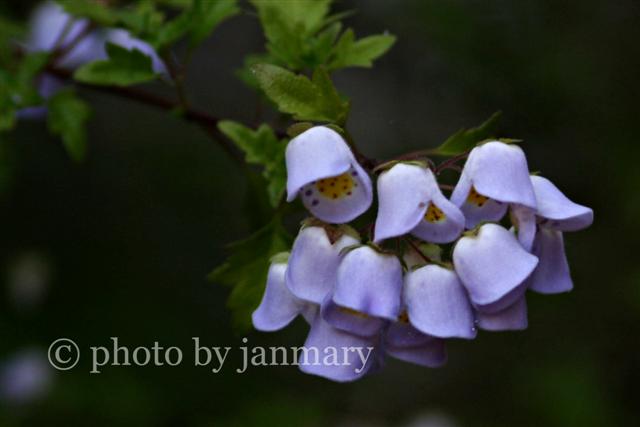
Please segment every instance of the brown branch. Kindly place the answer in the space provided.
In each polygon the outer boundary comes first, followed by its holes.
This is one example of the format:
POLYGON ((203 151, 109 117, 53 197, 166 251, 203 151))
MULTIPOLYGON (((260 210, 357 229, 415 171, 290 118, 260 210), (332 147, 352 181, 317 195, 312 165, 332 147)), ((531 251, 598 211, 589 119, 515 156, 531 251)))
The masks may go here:
MULTIPOLYGON (((219 130, 217 126, 220 119, 203 111, 198 110, 191 108, 184 108, 181 104, 140 89, 132 87, 106 86, 88 84, 74 81, 77 86, 126 98, 167 111, 182 109, 183 113, 183 118, 200 126, 235 160, 241 163, 242 160, 238 153, 227 139, 219 130)), ((73 81, 73 75, 73 71, 66 69, 49 65, 45 70, 50 74, 64 80, 73 81)))

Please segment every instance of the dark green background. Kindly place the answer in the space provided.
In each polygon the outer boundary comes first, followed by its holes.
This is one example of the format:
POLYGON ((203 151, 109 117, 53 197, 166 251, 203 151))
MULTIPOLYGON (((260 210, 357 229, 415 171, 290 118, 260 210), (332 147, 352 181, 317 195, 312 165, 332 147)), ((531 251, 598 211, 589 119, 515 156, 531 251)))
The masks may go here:
MULTIPOLYGON (((4 357, 27 345, 46 347, 60 336, 75 338, 86 356, 73 371, 57 373, 52 394, 31 409, 0 408, 0 425, 265 426, 350 425, 401 426, 423 413, 444 413, 460 426, 567 426, 638 425, 640 293, 638 251, 640 169, 637 164, 640 84, 640 4, 632 0, 447 1, 340 1, 337 10, 355 9, 358 13, 346 21, 361 35, 388 30, 399 37, 395 48, 370 70, 352 69, 336 73, 336 85, 352 100, 351 131, 363 152, 384 159, 414 149, 434 146, 461 127, 479 124, 495 110, 504 110, 503 136, 523 138, 530 166, 558 184, 570 198, 595 209, 595 224, 588 230, 565 236, 576 290, 563 296, 529 296, 529 330, 517 333, 481 333, 474 342, 451 341, 447 366, 434 371, 390 360, 382 372, 353 384, 337 384, 301 374, 293 367, 258 368, 236 376, 230 362, 219 375, 190 365, 192 335, 211 346, 239 346, 242 335, 233 334, 225 302, 229 289, 206 282, 205 275, 225 258, 224 245, 250 233, 244 209, 247 188, 241 172, 202 131, 160 111, 95 92, 82 92, 96 110, 89 127, 89 158, 81 165, 74 164, 42 123, 22 122, 11 140, 13 184, 0 198, 0 260, 4 274, 19 255, 33 250, 49 259, 53 272, 45 302, 33 313, 14 309, 4 296, 0 306, 0 355, 4 357), (179 368, 106 367, 101 375, 89 375, 88 345, 108 345, 112 335, 128 346, 175 345, 184 349, 186 361, 179 368)), ((256 98, 233 74, 247 52, 261 52, 263 41, 256 18, 246 13, 224 24, 196 53, 186 84, 193 103, 219 117, 252 122, 256 98)), ((301 345, 306 331, 302 321, 276 334, 247 333, 251 345, 301 345)), ((25 14, 26 4, 15 1, 6 9, 25 14)))

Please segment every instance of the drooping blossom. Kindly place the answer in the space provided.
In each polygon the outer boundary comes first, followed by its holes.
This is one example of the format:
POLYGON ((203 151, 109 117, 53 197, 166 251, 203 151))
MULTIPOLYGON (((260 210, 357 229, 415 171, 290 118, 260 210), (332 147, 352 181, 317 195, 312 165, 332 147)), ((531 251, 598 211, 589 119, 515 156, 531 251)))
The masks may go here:
POLYGON ((262 331, 275 331, 283 328, 293 321, 298 315, 302 315, 308 318, 310 313, 314 313, 314 307, 309 303, 294 296, 285 285, 285 273, 287 268, 286 254, 280 254, 274 258, 269 269, 265 291, 261 302, 258 308, 252 313, 252 321, 255 328, 262 331))
POLYGON ((347 143, 336 131, 323 126, 316 126, 300 134, 289 142, 285 154, 287 173, 287 201, 291 201, 299 196, 307 209, 316 217, 328 223, 347 223, 363 213, 371 206, 373 195, 371 180, 363 168, 359 165, 347 143))
POLYGON ((511 305, 523 294, 526 288, 526 280, 538 264, 538 258, 525 250, 513 234, 501 226, 492 223, 488 223, 481 226, 475 235, 471 234, 463 237, 457 242, 453 252, 453 260, 456 273, 467 290, 474 306, 480 311, 488 313, 494 313, 511 305))
POLYGON ((404 281, 403 300, 406 307, 408 316, 413 326, 425 334, 442 338, 462 338, 471 339, 476 337, 476 329, 474 325, 474 313, 466 291, 454 270, 435 264, 429 264, 406 273, 404 281))
POLYGON ((532 210, 536 210, 536 199, 530 179, 527 161, 523 151, 518 146, 497 141, 491 141, 474 148, 470 153, 458 182, 451 196, 451 201, 461 209, 465 217, 467 228, 472 228, 482 221, 498 221, 503 217, 510 205, 523 207, 532 210))
POLYGON ((324 300, 327 294, 331 292, 335 285, 341 250, 348 246, 358 244, 359 240, 356 234, 348 229, 340 228, 332 228, 331 226, 307 225, 303 226, 294 243, 286 274, 286 284, 290 291, 298 298, 320 305, 324 300))
POLYGON ((569 199, 549 180, 540 176, 532 176, 531 178, 538 203, 535 219, 531 220, 537 227, 533 244, 532 253, 540 259, 539 265, 529 279, 529 289, 545 294, 552 294, 570 291, 573 287, 570 271, 564 248, 563 232, 569 232, 583 229, 591 225, 593 221, 593 210, 587 207, 573 202, 569 199))
POLYGON ((431 170, 418 164, 398 163, 380 175, 377 182, 379 203, 378 214, 375 226, 375 241, 379 242, 385 239, 410 233, 426 241, 437 243, 447 243, 456 239, 464 228, 465 220, 461 211, 443 195, 431 170))
POLYGON ((396 255, 383 253, 369 246, 361 246, 349 251, 342 259, 338 268, 336 282, 333 297, 333 302, 340 306, 374 317, 391 320, 395 320, 400 313, 402 284, 403 278, 402 266, 396 255))

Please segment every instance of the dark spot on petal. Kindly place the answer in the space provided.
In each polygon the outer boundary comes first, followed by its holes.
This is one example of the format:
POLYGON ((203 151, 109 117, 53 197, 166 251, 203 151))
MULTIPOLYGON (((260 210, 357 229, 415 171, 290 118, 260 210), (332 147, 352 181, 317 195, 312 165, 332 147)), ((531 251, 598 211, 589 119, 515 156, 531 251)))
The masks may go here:
POLYGON ((305 193, 306 196, 310 196, 312 194, 312 190, 307 190, 305 193))
POLYGON ((319 203, 320 202, 316 199, 315 198, 312 202, 312 206, 317 206, 319 203))

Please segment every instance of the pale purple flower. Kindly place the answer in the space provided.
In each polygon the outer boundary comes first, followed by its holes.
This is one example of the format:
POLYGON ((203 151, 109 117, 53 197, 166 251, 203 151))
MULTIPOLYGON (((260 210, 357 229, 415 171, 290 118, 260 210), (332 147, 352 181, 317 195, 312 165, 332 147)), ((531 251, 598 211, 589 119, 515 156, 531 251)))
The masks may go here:
POLYGON ((398 258, 394 255, 383 253, 369 246, 361 246, 349 251, 343 258, 338 268, 337 277, 333 298, 334 303, 340 306, 375 317, 391 320, 395 320, 400 313, 402 284, 403 284, 402 267, 398 258))
POLYGON ((498 221, 503 217, 510 205, 536 209, 536 199, 530 179, 526 158, 522 149, 518 146, 497 141, 493 141, 481 145, 473 149, 469 155, 459 180, 451 196, 451 201, 461 209, 465 217, 467 228, 472 228, 482 221, 498 221))
POLYGON ((409 272, 405 276, 404 282, 403 299, 411 324, 423 333, 440 338, 459 338, 474 339, 477 333, 474 324, 474 313, 466 290, 454 270, 435 264, 429 264, 409 272))
POLYGON ((465 220, 461 211, 443 195, 431 170, 416 164, 398 163, 380 175, 377 183, 379 203, 378 214, 375 226, 375 241, 378 242, 391 237, 395 237, 410 233, 426 241, 437 243, 446 243, 455 240, 460 234, 464 228, 465 220))
POLYGON ((540 258, 540 263, 528 281, 530 289, 545 294, 552 294, 570 291, 573 287, 569 267, 564 249, 563 232, 568 231, 576 231, 590 226, 593 221, 593 211, 588 207, 574 203, 570 200, 548 179, 538 176, 532 176, 531 180, 534 188, 538 204, 535 218, 529 218, 527 227, 537 227, 533 244, 532 253, 540 258))
POLYGON ((445 341, 442 339, 427 335, 414 328, 405 312, 398 320, 392 323, 385 332, 384 339, 384 347, 386 354, 403 361, 427 367, 435 368, 443 366, 447 360, 445 341))
POLYGON ((17 405, 27 404, 37 400, 45 396, 51 387, 53 373, 46 356, 42 351, 34 349, 28 349, 20 352, 2 363, 0 370, 0 399, 10 404, 17 405))
POLYGON ((456 273, 467 290, 474 306, 480 311, 487 313, 495 313, 513 304, 524 292, 526 288, 526 280, 538 264, 538 258, 530 254, 522 247, 513 234, 499 225, 489 223, 481 226, 475 235, 464 236, 457 243, 453 252, 453 260, 456 273))
POLYGON ((334 327, 343 331, 356 335, 367 337, 372 336, 380 332, 387 322, 386 320, 378 317, 374 317, 358 311, 337 305, 333 300, 333 294, 328 294, 321 307, 321 314, 325 321, 334 327))
POLYGON ((519 298, 513 304, 495 313, 490 313, 476 312, 476 320, 478 328, 490 331, 523 330, 527 328, 528 324, 526 300, 524 294, 519 298))
POLYGON ((347 382, 359 379, 376 368, 382 363, 379 353, 380 338, 377 334, 370 337, 358 336, 335 328, 324 320, 321 315, 317 315, 313 322, 303 348, 298 357, 298 362, 300 370, 305 373, 320 376, 338 382, 347 382))
POLYGON ((294 243, 286 274, 286 284, 290 291, 298 298, 320 305, 324 300, 327 294, 331 292, 335 285, 338 266, 340 262, 340 253, 343 248, 360 243, 356 237, 348 233, 332 234, 331 239, 325 227, 319 226, 303 226, 294 243))
POLYGON ((313 307, 307 302, 299 299, 294 296, 285 285, 285 273, 287 265, 283 255, 278 256, 280 257, 275 258, 270 267, 268 273, 267 282, 263 298, 258 308, 253 312, 252 317, 253 324, 256 329, 269 332, 278 330, 284 328, 300 314, 307 317, 310 312, 313 312, 313 307))
POLYGON ((337 132, 324 126, 316 126, 302 133, 290 141, 285 152, 287 172, 287 201, 291 201, 300 196, 305 207, 317 218, 330 223, 345 223, 354 219, 367 210, 371 204, 373 196, 371 180, 363 168, 359 165, 347 144, 337 132))

